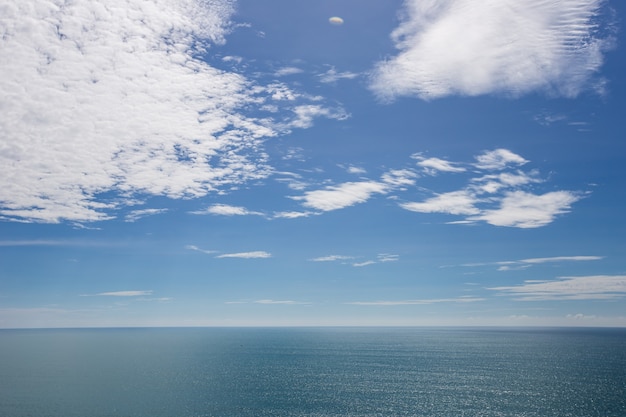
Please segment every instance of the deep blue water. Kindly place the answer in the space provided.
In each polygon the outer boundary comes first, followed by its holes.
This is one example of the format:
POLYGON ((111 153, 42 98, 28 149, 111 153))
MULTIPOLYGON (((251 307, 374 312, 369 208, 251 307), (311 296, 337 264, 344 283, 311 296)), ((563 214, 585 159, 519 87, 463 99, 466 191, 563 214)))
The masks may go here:
POLYGON ((513 329, 345 328, 228 328, 167 329, 0 330, 0 417, 7 417, 101 417, 120 417, 355 416, 491 416, 558 417, 626 416, 626 329, 513 329))

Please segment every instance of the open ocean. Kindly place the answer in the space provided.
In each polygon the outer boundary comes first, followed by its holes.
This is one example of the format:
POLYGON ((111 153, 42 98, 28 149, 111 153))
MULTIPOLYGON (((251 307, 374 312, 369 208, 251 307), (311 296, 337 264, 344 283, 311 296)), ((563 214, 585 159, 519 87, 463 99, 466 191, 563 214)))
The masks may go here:
POLYGON ((593 417, 626 417, 626 329, 548 329, 350 328, 153 328, 136 329, 0 330, 0 417, 173 417, 304 416, 309 417, 372 416, 593 417))

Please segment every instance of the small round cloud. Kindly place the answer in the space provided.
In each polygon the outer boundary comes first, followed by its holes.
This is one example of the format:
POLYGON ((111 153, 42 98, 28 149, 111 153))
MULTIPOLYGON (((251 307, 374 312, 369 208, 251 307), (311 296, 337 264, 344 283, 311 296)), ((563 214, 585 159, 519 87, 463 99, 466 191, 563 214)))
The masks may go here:
POLYGON ((342 18, 335 16, 329 18, 329 23, 331 23, 333 25, 341 25, 345 22, 344 21, 342 18))

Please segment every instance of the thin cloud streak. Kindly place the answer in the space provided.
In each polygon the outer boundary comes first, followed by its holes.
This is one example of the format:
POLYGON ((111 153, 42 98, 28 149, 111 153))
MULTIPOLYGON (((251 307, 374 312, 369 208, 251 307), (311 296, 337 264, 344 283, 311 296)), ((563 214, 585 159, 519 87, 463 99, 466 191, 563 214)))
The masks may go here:
POLYGON ((123 297, 137 297, 148 296, 152 295, 153 291, 151 290, 132 290, 130 291, 123 291, 105 292, 93 294, 88 294, 80 295, 85 297, 92 296, 100 296, 123 297))
POLYGON ((252 252, 229 253, 216 256, 217 259, 226 258, 232 258, 253 259, 270 258, 273 256, 269 253, 264 251, 250 251, 252 252))
POLYGON ((513 296, 515 301, 536 301, 559 300, 611 300, 620 299, 626 297, 626 276, 622 275, 596 275, 592 276, 568 277, 562 277, 557 280, 550 281, 546 280, 538 281, 526 281, 522 284, 515 286, 504 286, 487 288, 490 290, 497 291, 502 295, 513 296))
POLYGON ((345 303, 351 305, 374 306, 389 306, 412 305, 426 305, 442 303, 469 303, 485 301, 485 298, 471 297, 459 297, 457 298, 427 299, 411 300, 402 300, 372 301, 361 301, 345 303))

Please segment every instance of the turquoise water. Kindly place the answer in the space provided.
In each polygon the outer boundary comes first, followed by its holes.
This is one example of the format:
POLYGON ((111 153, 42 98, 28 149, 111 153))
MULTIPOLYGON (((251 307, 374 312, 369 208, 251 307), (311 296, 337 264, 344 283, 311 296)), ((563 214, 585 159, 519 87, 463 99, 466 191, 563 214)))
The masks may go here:
POLYGON ((173 329, 0 330, 0 416, 127 417, 347 416, 498 416, 551 417, 626 416, 626 329, 522 329, 335 328, 253 329, 187 328, 173 329))

